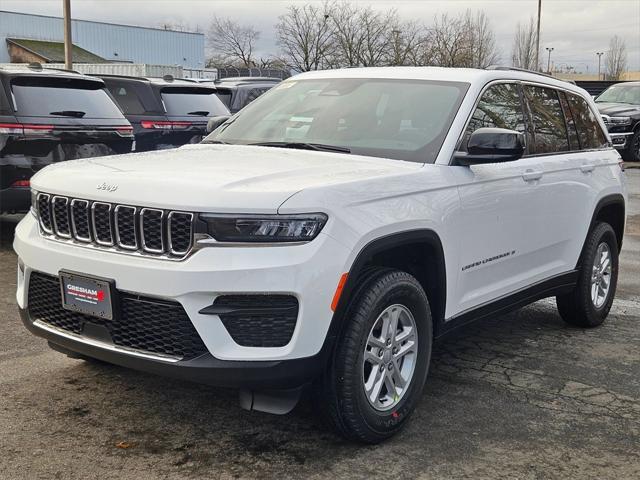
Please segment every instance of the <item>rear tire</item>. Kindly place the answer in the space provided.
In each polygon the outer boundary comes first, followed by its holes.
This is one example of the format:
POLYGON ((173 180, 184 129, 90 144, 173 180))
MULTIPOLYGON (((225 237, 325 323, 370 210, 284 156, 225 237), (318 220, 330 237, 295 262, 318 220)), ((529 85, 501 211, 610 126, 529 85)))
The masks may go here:
POLYGON ((421 397, 428 370, 432 346, 432 321, 428 299, 419 282, 406 272, 388 269, 375 269, 364 278, 362 284, 351 300, 344 318, 345 325, 339 337, 331 363, 322 378, 317 382, 315 400, 324 418, 335 431, 348 439, 371 444, 379 443, 397 433, 405 424, 421 397))
POLYGON ((616 292, 618 269, 618 244, 614 230, 609 224, 600 222, 589 232, 581 259, 578 282, 574 290, 567 294, 556 297, 557 308, 564 321, 572 325, 584 328, 596 327, 602 324, 609 313, 616 292))

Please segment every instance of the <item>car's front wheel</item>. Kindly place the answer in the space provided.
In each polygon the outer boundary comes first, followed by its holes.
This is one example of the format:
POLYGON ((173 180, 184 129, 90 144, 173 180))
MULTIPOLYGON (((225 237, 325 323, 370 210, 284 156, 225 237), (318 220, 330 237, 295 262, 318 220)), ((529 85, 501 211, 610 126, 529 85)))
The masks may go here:
POLYGON ((338 341, 332 362, 318 386, 316 399, 325 417, 337 432, 348 438, 367 443, 377 443, 397 433, 403 426, 419 401, 427 374, 432 346, 432 320, 427 296, 418 281, 408 273, 387 269, 380 269, 370 274, 353 297, 344 319, 346 323, 338 341))

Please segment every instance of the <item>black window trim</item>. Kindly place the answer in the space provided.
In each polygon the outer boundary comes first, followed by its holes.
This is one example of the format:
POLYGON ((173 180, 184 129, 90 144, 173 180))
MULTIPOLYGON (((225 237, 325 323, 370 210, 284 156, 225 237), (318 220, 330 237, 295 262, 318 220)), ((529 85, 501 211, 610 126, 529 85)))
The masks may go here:
MULTIPOLYGON (((460 146, 472 117, 484 93, 492 86, 498 84, 512 84, 516 85, 518 89, 523 110, 525 125, 525 132, 529 125, 529 115, 526 101, 522 86, 527 85, 552 89, 558 92, 562 92, 582 97, 586 102, 593 115, 594 111, 588 101, 580 93, 556 86, 529 80, 513 79, 500 79, 492 80, 485 84, 478 95, 461 131, 448 164, 450 166, 455 166, 454 157, 460 146)), ((614 149, 610 141, 606 147, 563 151, 559 152, 535 154, 526 153, 521 159, 533 158, 543 156, 549 156, 564 155, 583 152, 606 151, 614 149)), ((608 137, 607 131, 603 130, 607 139, 608 137)), ((602 125, 598 122, 599 127, 602 131, 602 125)), ((525 149, 529 150, 528 143, 525 149)), ((600 118, 598 113, 595 118, 600 118)), ((566 124, 566 117, 564 117, 565 122, 566 124)))

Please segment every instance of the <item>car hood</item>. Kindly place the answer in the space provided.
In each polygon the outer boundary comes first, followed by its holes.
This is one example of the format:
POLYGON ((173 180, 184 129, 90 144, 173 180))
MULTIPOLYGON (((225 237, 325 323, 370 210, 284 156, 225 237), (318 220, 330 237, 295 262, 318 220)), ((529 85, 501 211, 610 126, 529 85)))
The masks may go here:
POLYGON ((32 187, 37 191, 115 203, 196 211, 274 213, 282 203, 294 194, 306 188, 327 186, 417 170, 422 164, 337 153, 252 146, 199 144, 186 146, 177 149, 77 160, 54 164, 38 172, 31 180, 32 187))
POLYGON ((598 109, 601 114, 612 116, 623 116, 640 117, 640 105, 635 105, 619 103, 596 103, 598 109))

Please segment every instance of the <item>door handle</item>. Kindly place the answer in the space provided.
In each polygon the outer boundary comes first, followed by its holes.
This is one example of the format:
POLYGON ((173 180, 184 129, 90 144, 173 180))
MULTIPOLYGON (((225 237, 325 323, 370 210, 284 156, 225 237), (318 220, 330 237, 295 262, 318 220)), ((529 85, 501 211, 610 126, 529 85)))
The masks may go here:
POLYGON ((593 165, 585 164, 580 167, 581 172, 586 174, 591 172, 595 169, 595 165, 593 165))
POLYGON ((543 172, 541 171, 535 171, 531 169, 527 169, 523 174, 522 177, 526 182, 530 182, 538 180, 543 177, 543 172))

